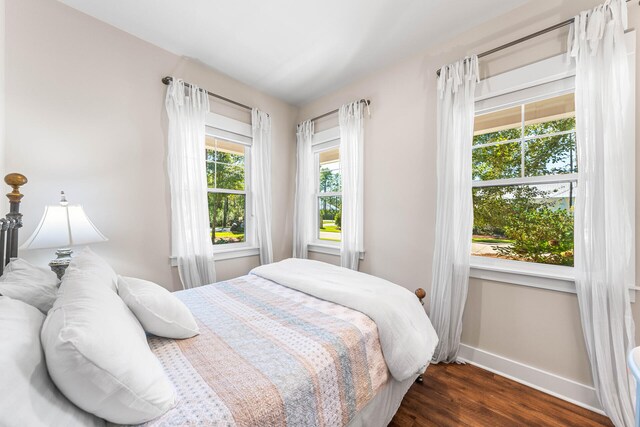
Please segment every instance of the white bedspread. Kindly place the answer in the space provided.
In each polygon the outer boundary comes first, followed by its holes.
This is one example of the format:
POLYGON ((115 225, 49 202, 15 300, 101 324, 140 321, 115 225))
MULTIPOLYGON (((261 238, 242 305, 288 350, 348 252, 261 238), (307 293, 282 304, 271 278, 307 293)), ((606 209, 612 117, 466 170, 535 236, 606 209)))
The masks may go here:
POLYGON ((432 356, 438 341, 435 330, 415 295, 408 290, 383 279, 351 270, 316 261, 297 259, 288 259, 283 261, 254 268, 251 273, 282 285, 337 304, 362 312, 371 318, 377 326, 383 354, 390 372, 396 380, 402 381, 423 372, 432 356))

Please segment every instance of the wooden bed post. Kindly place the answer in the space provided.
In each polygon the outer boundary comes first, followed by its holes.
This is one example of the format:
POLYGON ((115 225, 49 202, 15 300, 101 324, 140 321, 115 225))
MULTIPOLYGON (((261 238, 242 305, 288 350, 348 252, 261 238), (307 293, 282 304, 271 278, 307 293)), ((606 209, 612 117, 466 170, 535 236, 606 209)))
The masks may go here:
MULTIPOLYGON (((424 301, 423 301, 426 297, 426 291, 422 288, 417 288, 414 293, 417 297, 422 305, 424 305, 424 301)), ((423 382, 423 377, 424 373, 420 374, 416 380, 416 382, 421 383, 423 382)))

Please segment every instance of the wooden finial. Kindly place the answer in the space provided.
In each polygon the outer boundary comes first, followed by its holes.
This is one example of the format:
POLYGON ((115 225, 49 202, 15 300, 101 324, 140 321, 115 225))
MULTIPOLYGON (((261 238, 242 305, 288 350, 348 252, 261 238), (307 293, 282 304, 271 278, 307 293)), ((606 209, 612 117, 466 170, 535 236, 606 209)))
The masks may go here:
POLYGON ((28 182, 27 178, 23 175, 18 173, 11 173, 6 175, 4 179, 6 183, 14 189, 6 195, 11 203, 19 203, 23 196, 20 192, 20 187, 24 185, 28 182))
POLYGON ((415 294, 418 298, 420 301, 420 303, 424 305, 423 299, 426 297, 426 292, 423 288, 419 288, 415 290, 415 294))

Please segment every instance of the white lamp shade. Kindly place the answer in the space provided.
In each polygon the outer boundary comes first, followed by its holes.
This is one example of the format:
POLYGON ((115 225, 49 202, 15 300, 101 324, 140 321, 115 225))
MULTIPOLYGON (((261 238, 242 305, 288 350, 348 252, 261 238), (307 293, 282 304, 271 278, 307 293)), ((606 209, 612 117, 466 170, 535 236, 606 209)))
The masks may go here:
POLYGON ((67 205, 65 206, 58 205, 54 206, 46 206, 44 214, 38 226, 30 237, 19 249, 34 249, 67 247, 92 243, 103 242, 108 240, 95 226, 89 219, 80 205, 67 205))

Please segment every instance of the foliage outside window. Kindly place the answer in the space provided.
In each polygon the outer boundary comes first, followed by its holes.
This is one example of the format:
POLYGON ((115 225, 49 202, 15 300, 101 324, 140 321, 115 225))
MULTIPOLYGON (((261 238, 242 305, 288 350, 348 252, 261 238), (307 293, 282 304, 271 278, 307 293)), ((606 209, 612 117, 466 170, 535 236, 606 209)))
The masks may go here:
POLYGON ((573 245, 574 222, 573 212, 577 166, 576 155, 575 118, 574 97, 572 93, 476 116, 472 152, 472 168, 474 219, 472 242, 472 255, 540 263, 573 266, 573 245))
POLYGON ((315 153, 318 166, 317 198, 318 220, 318 239, 321 240, 338 242, 341 241, 341 222, 342 200, 342 190, 341 183, 339 146, 315 153))
POLYGON ((209 217, 211 230, 210 234, 212 243, 216 245, 245 242, 245 225, 247 196, 245 180, 246 160, 245 146, 240 144, 207 135, 206 140, 206 164, 208 191, 209 217))

